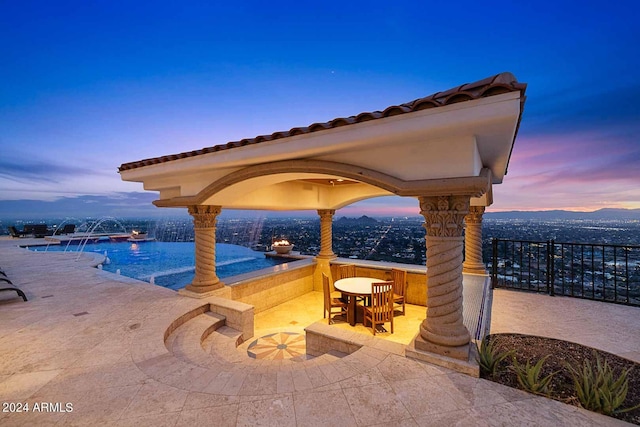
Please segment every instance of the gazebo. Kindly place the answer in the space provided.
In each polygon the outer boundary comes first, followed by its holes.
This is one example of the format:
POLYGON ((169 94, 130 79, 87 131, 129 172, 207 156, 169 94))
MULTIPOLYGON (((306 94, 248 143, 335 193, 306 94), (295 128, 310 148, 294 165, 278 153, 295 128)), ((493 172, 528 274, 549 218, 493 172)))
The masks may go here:
POLYGON ((414 198, 425 220, 427 260, 426 315, 415 340, 415 350, 466 361, 469 355, 470 334, 462 322, 462 271, 483 274, 481 222, 485 207, 492 204, 492 187, 503 182, 522 115, 526 86, 508 72, 494 76, 386 109, 333 120, 192 151, 121 164, 119 171, 123 180, 143 183, 145 189, 160 192, 155 206, 185 208, 194 218, 196 267, 194 279, 182 294, 194 297, 205 297, 225 286, 216 275, 215 261, 216 219, 222 209, 277 210, 316 210, 320 218, 321 240, 313 280, 319 284, 322 271, 330 274, 330 262, 335 256, 332 249, 332 219, 336 210, 358 201, 378 196, 395 195, 414 198))

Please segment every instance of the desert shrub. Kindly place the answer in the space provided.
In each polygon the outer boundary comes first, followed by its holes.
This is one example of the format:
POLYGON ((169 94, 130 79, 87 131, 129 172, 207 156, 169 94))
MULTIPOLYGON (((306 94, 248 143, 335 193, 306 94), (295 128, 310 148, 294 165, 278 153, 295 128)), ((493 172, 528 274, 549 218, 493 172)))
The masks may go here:
POLYGON ((476 357, 480 367, 481 374, 486 377, 493 378, 500 363, 505 359, 513 355, 515 351, 513 350, 504 351, 500 352, 498 346, 495 345, 495 342, 486 337, 482 341, 480 346, 476 343, 477 353, 476 357))
POLYGON ((586 409, 608 415, 630 411, 640 408, 640 404, 630 408, 620 409, 627 396, 628 390, 628 369, 623 370, 617 377, 613 370, 609 365, 607 361, 602 359, 598 354, 594 352, 595 366, 588 360, 585 360, 579 369, 568 364, 566 365, 573 379, 576 395, 581 406, 586 409))
POLYGON ((555 374, 554 372, 542 378, 542 368, 545 361, 549 356, 546 356, 539 360, 535 365, 531 365, 528 360, 525 365, 520 364, 514 356, 512 359, 512 369, 515 373, 519 384, 525 390, 537 394, 548 396, 549 394, 549 387, 551 380, 555 374))

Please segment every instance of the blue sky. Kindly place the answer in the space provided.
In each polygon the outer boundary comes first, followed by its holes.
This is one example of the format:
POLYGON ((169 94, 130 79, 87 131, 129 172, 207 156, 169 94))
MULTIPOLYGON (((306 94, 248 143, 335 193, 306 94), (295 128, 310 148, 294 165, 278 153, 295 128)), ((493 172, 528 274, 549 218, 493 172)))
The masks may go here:
MULTIPOLYGON (((0 1, 0 189, 1 213, 29 209, 82 214, 83 206, 102 204, 107 215, 153 212, 153 194, 141 195, 142 184, 122 182, 116 170, 121 163, 191 150, 368 111, 378 110, 508 70, 529 85, 524 115, 505 182, 494 189, 494 211, 558 209, 592 210, 604 207, 640 208, 640 54, 640 26, 636 22, 640 6, 634 1, 543 2, 329 2, 227 2, 0 1)), ((384 198, 363 202, 344 209, 344 213, 418 214, 414 199, 384 198)))

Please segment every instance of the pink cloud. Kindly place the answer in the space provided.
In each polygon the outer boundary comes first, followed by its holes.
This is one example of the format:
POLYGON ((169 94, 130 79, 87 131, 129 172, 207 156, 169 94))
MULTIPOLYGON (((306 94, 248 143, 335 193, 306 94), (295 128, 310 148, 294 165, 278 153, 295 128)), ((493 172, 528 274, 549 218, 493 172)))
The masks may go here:
POLYGON ((494 187, 494 205, 491 210, 528 210, 551 209, 590 210, 606 207, 636 207, 640 205, 640 166, 640 146, 631 143, 627 140, 602 133, 591 132, 518 138, 509 166, 509 172, 502 184, 494 187))

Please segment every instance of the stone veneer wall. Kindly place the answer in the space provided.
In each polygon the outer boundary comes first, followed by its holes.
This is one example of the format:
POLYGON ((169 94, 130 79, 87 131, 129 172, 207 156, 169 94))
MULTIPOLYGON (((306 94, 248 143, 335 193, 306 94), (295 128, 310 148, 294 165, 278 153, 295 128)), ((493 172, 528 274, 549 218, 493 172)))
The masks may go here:
MULTIPOLYGON (((224 297, 254 306, 256 314, 303 295, 314 290, 314 272, 316 265, 310 260, 289 262, 286 269, 265 274, 255 273, 243 275, 242 279, 234 282, 227 283, 227 289, 231 292, 224 297)), ((409 266, 407 270, 407 287, 406 291, 407 303, 417 305, 426 306, 426 272, 417 271, 409 266)), ((378 265, 366 265, 358 264, 355 260, 357 276, 361 276, 378 278, 383 281, 391 279, 391 266, 382 263, 378 265)), ((331 268, 332 277, 337 278, 337 265, 342 263, 332 263, 331 268)))
POLYGON ((240 282, 228 284, 231 290, 231 299, 248 304, 253 305, 255 309, 255 313, 258 313, 313 291, 313 275, 315 264, 307 264, 297 268, 294 263, 290 263, 290 269, 277 272, 264 276, 244 280, 240 282))
POLYGON ((427 294, 427 280, 426 273, 416 273, 408 272, 407 277, 406 302, 410 304, 425 306, 426 308, 427 294))

